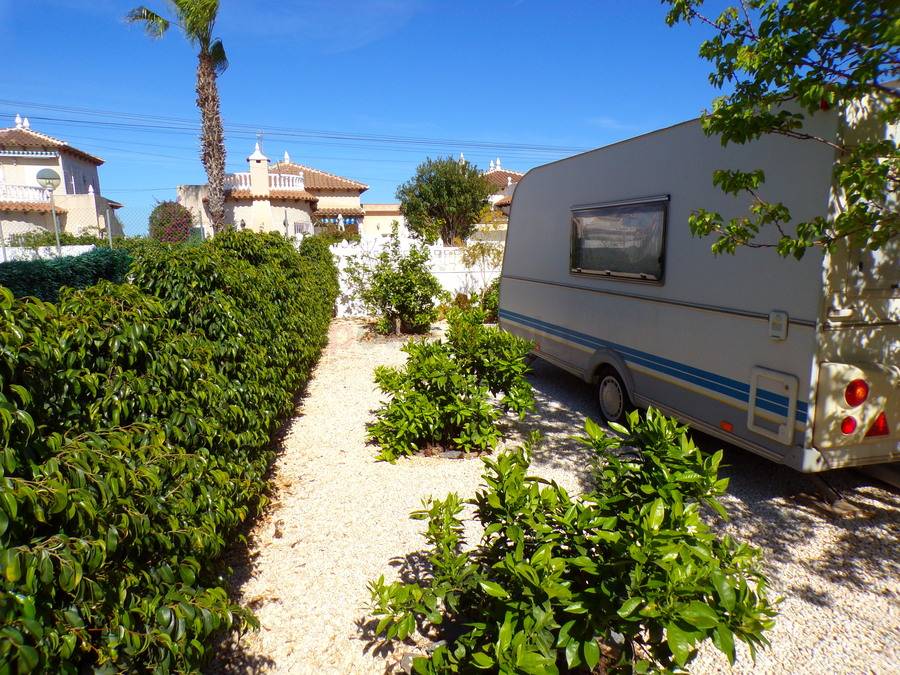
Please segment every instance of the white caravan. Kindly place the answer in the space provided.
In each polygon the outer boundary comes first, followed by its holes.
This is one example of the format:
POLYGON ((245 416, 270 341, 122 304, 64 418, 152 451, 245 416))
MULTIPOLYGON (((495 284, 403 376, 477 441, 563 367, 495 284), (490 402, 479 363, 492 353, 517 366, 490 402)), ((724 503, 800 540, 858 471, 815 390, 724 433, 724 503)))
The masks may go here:
MULTIPOLYGON (((897 241, 879 253, 811 250, 800 260, 780 258, 772 249, 739 249, 735 256, 710 253, 711 238, 692 238, 687 218, 697 207, 719 212, 726 218, 747 214, 748 201, 726 195, 711 184, 714 169, 765 170, 764 199, 786 203, 796 219, 828 215, 832 200, 833 151, 821 143, 770 136, 750 144, 722 146, 717 138, 705 137, 697 119, 530 170, 517 186, 511 206, 501 284, 500 321, 503 328, 534 341, 536 355, 597 385, 599 412, 608 420, 621 419, 629 404, 656 407, 709 434, 804 472, 900 460, 900 260, 897 241)), ((835 137, 839 115, 821 113, 806 130, 824 138, 835 137)))

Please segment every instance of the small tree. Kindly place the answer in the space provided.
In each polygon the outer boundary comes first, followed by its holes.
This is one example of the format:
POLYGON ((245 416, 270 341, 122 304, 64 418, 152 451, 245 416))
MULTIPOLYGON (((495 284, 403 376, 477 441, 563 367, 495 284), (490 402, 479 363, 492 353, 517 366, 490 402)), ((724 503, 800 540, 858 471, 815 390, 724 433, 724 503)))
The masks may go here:
POLYGON ((370 256, 366 259, 349 258, 345 272, 350 286, 367 310, 378 316, 377 330, 382 333, 419 333, 427 331, 437 317, 435 299, 442 291, 442 287, 429 268, 429 251, 425 245, 414 246, 406 253, 401 251, 396 221, 387 245, 377 256, 370 256))
POLYGON ((449 158, 429 159, 417 167, 415 176, 398 188, 396 195, 411 232, 430 243, 440 237, 445 245, 451 245, 466 239, 471 235, 488 198, 493 192, 493 188, 476 167, 465 160, 449 158))
POLYGON ((158 203, 151 213, 149 219, 149 237, 165 243, 182 243, 190 237, 194 219, 190 210, 175 201, 164 201, 158 203))
POLYGON ((730 93, 714 101, 712 111, 702 116, 704 132, 719 135, 723 144, 750 142, 767 133, 829 145, 836 153, 834 176, 837 191, 837 211, 832 218, 818 217, 797 224, 793 233, 784 226, 791 221, 791 212, 784 204, 765 201, 763 171, 716 171, 712 182, 729 194, 747 193, 752 197, 751 215, 725 221, 720 214, 700 209, 689 218, 690 229, 696 236, 717 235, 712 251, 733 253, 738 246, 774 247, 781 256, 801 257, 808 248, 818 246, 828 249, 841 240, 853 247, 877 250, 900 233, 900 222, 895 195, 900 187, 900 157, 895 140, 885 138, 885 127, 900 121, 900 91, 895 84, 900 71, 896 3, 889 0, 832 0, 828 2, 802 2, 778 0, 742 0, 739 7, 728 7, 714 20, 699 12, 704 0, 663 0, 672 7, 667 16, 668 24, 701 22, 712 28, 716 35, 701 44, 700 55, 715 65, 708 79, 717 89, 727 87, 730 93), (829 108, 850 109, 844 129, 834 138, 821 138, 803 130, 806 118, 829 108), (757 238, 766 226, 778 230, 775 243, 760 242, 757 238))

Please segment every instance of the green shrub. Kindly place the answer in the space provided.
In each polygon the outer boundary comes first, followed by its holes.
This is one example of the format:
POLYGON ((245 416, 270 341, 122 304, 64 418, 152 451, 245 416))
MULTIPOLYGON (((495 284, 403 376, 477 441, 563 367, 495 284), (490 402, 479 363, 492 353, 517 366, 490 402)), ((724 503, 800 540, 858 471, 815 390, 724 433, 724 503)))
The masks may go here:
POLYGON ((164 243, 182 243, 188 240, 191 235, 194 224, 194 218, 192 212, 180 203, 173 201, 162 201, 155 206, 149 217, 149 237, 164 243))
POLYGON ((428 331, 436 318, 435 300, 442 292, 441 285, 430 271, 428 248, 424 245, 413 246, 406 254, 401 251, 398 232, 396 225, 384 250, 371 259, 349 259, 346 272, 351 287, 366 309, 378 317, 377 330, 382 333, 420 333, 428 331))
POLYGON ((500 286, 500 279, 499 277, 490 282, 483 292, 481 297, 480 306, 485 314, 485 321, 489 323, 497 323, 499 316, 500 286))
POLYGON ((133 246, 132 284, 101 283, 84 290, 63 290, 58 305, 16 300, 0 287, 0 551, 0 672, 192 672, 201 667, 217 634, 254 625, 252 614, 229 601, 220 556, 251 512, 265 502, 265 475, 274 456, 270 436, 292 410, 295 392, 303 385, 324 342, 338 286, 332 255, 318 242, 305 243, 299 253, 281 236, 227 232, 200 246, 178 248, 151 243, 133 246))
POLYGON ((118 283, 122 281, 130 265, 130 257, 126 251, 99 248, 76 256, 65 256, 54 258, 0 263, 0 286, 5 286, 10 289, 15 297, 32 296, 45 301, 56 302, 61 287, 83 288, 96 284, 99 280, 104 279, 118 283))
POLYGON ((601 672, 669 672, 683 668, 695 656, 698 643, 710 639, 733 663, 735 638, 746 642, 752 653, 767 642, 763 632, 772 627, 775 610, 767 597, 757 549, 714 535, 700 515, 702 505, 724 513, 716 499, 725 489, 728 480, 716 478, 722 451, 705 458, 686 435, 686 428, 650 409, 644 418, 633 412, 621 438, 611 438, 588 419, 586 441, 597 453, 597 487, 581 498, 573 498, 557 484, 529 476, 530 448, 501 453, 497 459, 485 459, 484 487, 471 502, 485 531, 477 548, 466 551, 463 538, 462 503, 453 493, 443 501, 427 500, 413 518, 426 520, 431 574, 422 584, 386 583, 383 577, 369 584, 378 631, 386 640, 403 639, 417 629, 443 631, 449 642, 414 663, 417 673, 448 673, 481 670, 512 673, 555 673, 578 669, 593 671, 602 662, 601 672))
POLYGON ((404 369, 378 367, 375 373, 376 384, 390 397, 376 413, 376 418, 369 430, 369 438, 382 448, 378 458, 390 461, 432 445, 465 451, 487 451, 495 447, 500 437, 497 423, 502 411, 511 411, 522 416, 535 405, 531 387, 526 378, 528 368, 525 358, 532 348, 530 343, 498 329, 483 326, 480 313, 459 311, 452 316, 447 342, 412 341, 403 347, 408 356, 404 369))

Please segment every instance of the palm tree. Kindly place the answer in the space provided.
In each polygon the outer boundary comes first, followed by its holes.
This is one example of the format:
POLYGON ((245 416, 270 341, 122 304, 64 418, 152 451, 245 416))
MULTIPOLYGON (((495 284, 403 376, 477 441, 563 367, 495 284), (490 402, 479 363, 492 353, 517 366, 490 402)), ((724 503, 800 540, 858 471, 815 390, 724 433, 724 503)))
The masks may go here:
POLYGON ((218 232, 223 228, 225 212, 224 193, 225 164, 226 154, 217 83, 217 78, 229 66, 221 40, 212 36, 219 6, 219 0, 169 0, 176 17, 171 21, 143 6, 131 10, 126 17, 127 22, 142 24, 150 37, 161 38, 173 23, 180 28, 188 41, 199 48, 196 86, 197 104, 201 113, 201 158, 208 177, 208 206, 214 232, 218 232))

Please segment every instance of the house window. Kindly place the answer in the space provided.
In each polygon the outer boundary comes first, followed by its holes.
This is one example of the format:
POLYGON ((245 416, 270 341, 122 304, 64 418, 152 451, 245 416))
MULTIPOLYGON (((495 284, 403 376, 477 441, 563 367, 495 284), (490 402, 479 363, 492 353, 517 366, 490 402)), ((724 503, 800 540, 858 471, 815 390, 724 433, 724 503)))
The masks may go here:
POLYGON ((668 196, 662 196, 638 200, 572 207, 572 218, 571 272, 622 278, 662 281, 664 268, 664 246, 668 196))

